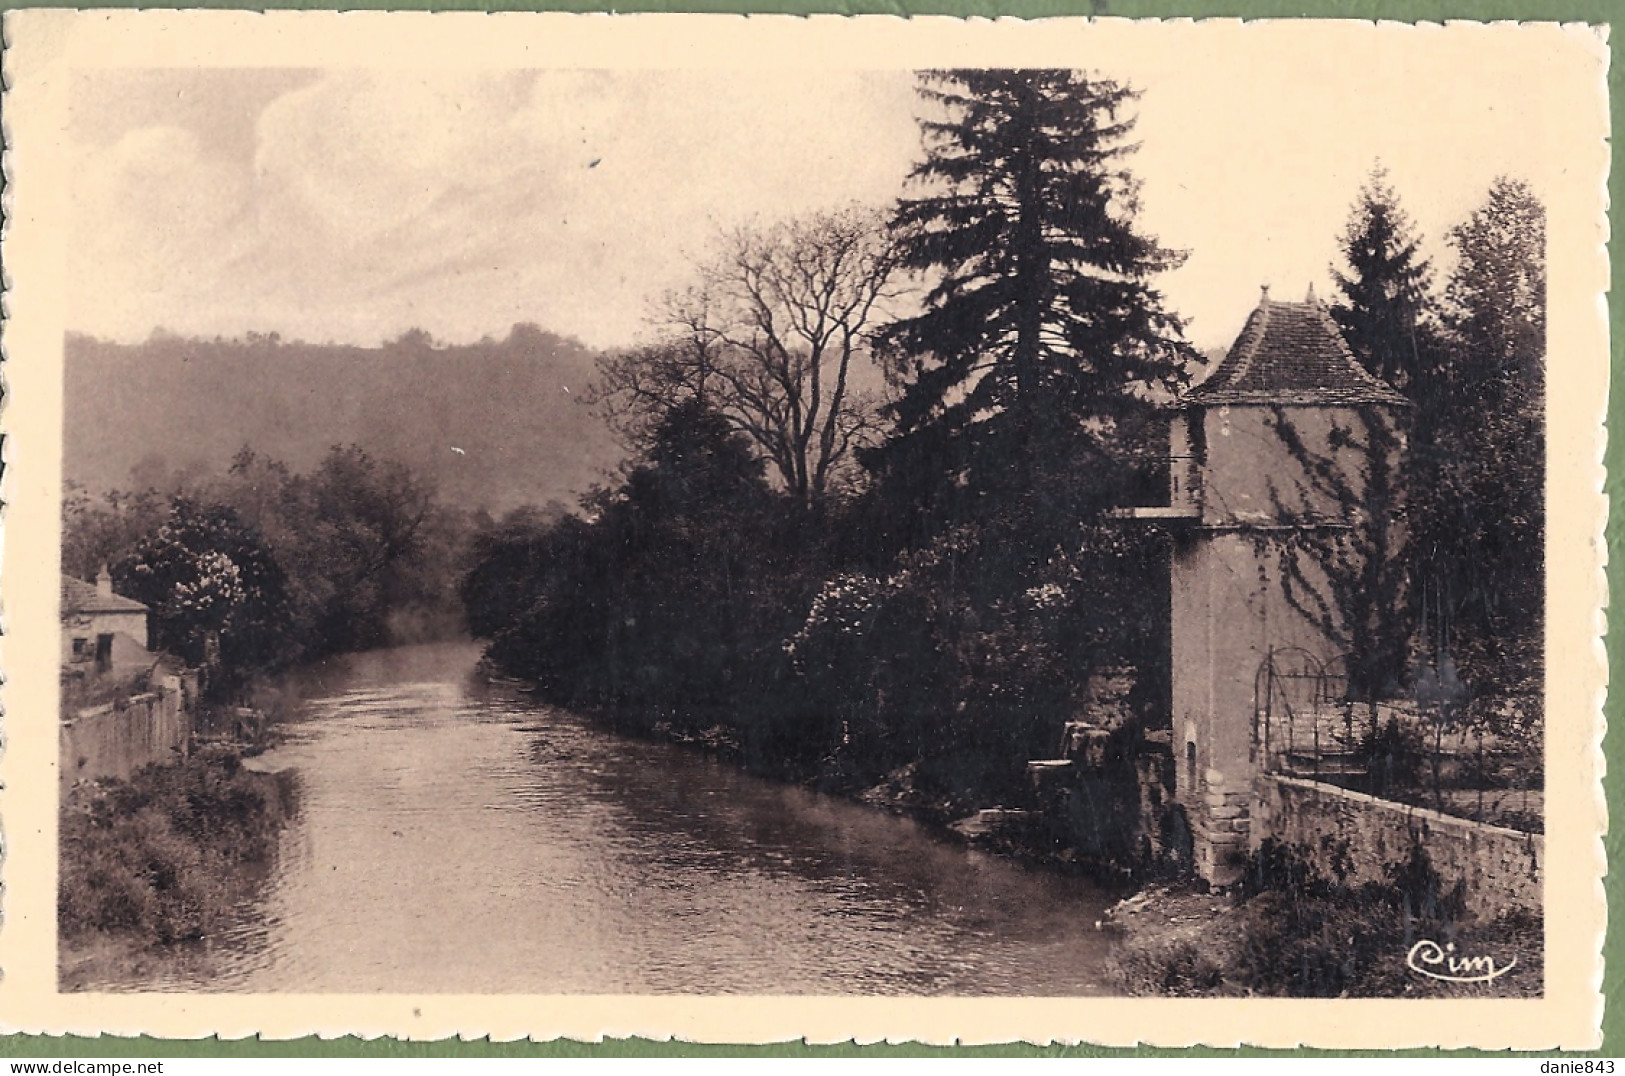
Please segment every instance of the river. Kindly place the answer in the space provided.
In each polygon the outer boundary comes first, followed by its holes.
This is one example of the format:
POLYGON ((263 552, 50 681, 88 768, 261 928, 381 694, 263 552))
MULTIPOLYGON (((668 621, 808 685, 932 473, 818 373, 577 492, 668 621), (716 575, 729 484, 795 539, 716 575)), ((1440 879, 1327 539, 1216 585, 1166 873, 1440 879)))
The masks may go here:
POLYGON ((236 927, 176 959, 147 989, 266 992, 903 994, 1064 996, 1104 993, 1109 939, 1094 926, 1112 897, 1092 883, 980 853, 908 818, 750 775, 697 751, 623 736, 475 676, 472 645, 434 645, 353 655, 305 673, 299 712, 258 766, 297 772, 299 812, 285 832, 276 867, 236 927))

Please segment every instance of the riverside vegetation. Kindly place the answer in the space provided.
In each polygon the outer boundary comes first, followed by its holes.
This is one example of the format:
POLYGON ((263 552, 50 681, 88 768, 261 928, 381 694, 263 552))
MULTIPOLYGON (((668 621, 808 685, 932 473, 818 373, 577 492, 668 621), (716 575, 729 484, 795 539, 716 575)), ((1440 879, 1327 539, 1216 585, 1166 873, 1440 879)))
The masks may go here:
MULTIPOLYGON (((108 564, 118 592, 145 603, 154 645, 199 670, 202 691, 194 721, 197 734, 190 757, 141 770, 126 781, 106 779, 78 783, 63 798, 60 847, 59 931, 63 982, 140 978, 99 974, 96 965, 161 964, 179 944, 207 938, 229 922, 273 863, 278 835, 295 804, 290 776, 251 772, 242 765, 243 753, 260 747, 266 726, 296 701, 285 685, 293 668, 336 653, 460 633, 462 620, 453 589, 459 548, 475 516, 440 505, 428 483, 406 467, 352 447, 334 447, 314 469, 302 474, 244 447, 224 475, 190 474, 138 492, 111 492, 98 500, 71 488, 64 504, 64 569, 85 578, 108 564)), ((145 676, 127 681, 65 682, 63 706, 70 709, 139 691, 145 676)))
POLYGON ((1228 893, 1210 893, 1187 884, 1144 891, 1112 907, 1103 926, 1119 937, 1111 960, 1114 982, 1125 994, 1187 997, 1261 995, 1305 997, 1383 997, 1540 996, 1543 988, 1543 929, 1536 914, 1515 910, 1488 922, 1475 922, 1463 913, 1461 887, 1444 887, 1419 845, 1404 860, 1389 866, 1384 882, 1352 885, 1345 880, 1325 877, 1286 846, 1268 838, 1249 859, 1242 881, 1228 893), (1461 952, 1491 955, 1499 968, 1511 964, 1511 971, 1491 983, 1450 983, 1416 974, 1405 962, 1415 945, 1430 940, 1461 952))
POLYGON ((274 859, 278 835, 294 809, 295 791, 290 775, 256 773, 245 770, 235 749, 217 747, 201 750, 179 763, 146 767, 127 781, 103 781, 68 798, 63 805, 60 835, 62 854, 58 901, 60 961, 65 989, 98 964, 148 963, 163 947, 204 938, 224 925, 274 859))

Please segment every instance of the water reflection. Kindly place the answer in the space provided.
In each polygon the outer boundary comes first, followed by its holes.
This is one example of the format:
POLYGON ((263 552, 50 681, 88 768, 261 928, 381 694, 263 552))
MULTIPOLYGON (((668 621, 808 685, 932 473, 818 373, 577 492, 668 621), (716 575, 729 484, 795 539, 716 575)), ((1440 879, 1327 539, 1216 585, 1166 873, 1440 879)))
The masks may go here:
POLYGON ((301 813, 286 835, 274 878, 239 928, 176 964, 160 988, 192 990, 387 992, 961 994, 1079 995, 1099 993, 1106 939, 1092 928, 1109 898, 1093 886, 964 849, 909 820, 747 775, 695 752, 618 736, 513 691, 488 688, 472 679, 473 648, 436 645, 362 655, 309 672, 302 687, 308 701, 266 764, 298 771, 301 813))

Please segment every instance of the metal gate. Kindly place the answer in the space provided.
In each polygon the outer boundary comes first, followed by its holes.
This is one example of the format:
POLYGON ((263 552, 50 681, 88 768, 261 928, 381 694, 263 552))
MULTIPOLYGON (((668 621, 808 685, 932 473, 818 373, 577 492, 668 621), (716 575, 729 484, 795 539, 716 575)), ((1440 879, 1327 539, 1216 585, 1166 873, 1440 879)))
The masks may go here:
POLYGON ((1347 664, 1341 657, 1325 660, 1300 647, 1271 648, 1255 675, 1255 714, 1253 739, 1255 760, 1266 771, 1320 776, 1347 772, 1357 764, 1352 708, 1347 704, 1347 664))

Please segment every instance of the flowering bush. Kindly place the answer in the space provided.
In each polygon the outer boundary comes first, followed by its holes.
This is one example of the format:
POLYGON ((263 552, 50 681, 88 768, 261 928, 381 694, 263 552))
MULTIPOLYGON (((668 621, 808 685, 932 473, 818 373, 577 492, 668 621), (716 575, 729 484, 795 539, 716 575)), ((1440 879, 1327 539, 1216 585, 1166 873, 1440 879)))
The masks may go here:
POLYGON ((172 595, 164 610, 169 617, 188 619, 201 629, 217 631, 224 629, 229 623, 233 613, 247 600, 248 594, 239 568, 227 555, 213 551, 200 554, 192 562, 196 578, 176 581, 172 595))
POLYGON ((290 651, 285 575, 258 534, 247 527, 230 508, 177 499, 168 519, 111 570, 118 590, 151 608, 154 645, 198 666, 218 659, 236 676, 274 665, 290 651))
POLYGON ((785 648, 798 674, 805 676, 816 673, 820 665, 832 665, 838 652, 860 645, 874 626, 888 600, 901 591, 902 583, 895 577, 881 579, 868 575, 857 573, 840 575, 828 581, 815 597, 805 622, 799 632, 786 642, 785 648))

